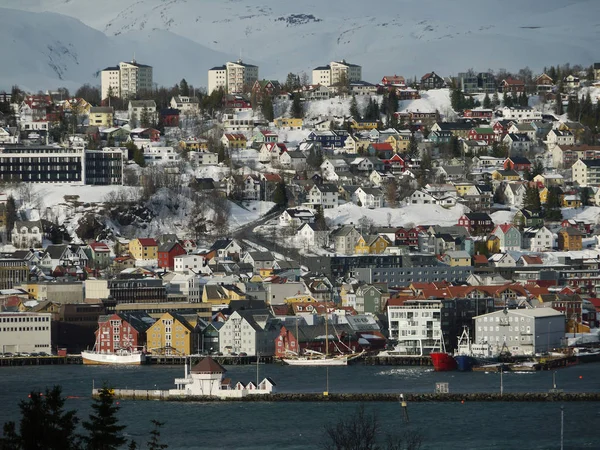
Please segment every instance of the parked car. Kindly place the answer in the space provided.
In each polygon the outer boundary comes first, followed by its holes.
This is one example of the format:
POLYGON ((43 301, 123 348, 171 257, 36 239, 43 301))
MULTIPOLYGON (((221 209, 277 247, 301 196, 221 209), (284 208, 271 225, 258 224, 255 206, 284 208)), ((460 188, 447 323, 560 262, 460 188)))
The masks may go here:
POLYGON ((240 358, 241 357, 245 357, 248 356, 246 352, 243 352, 239 353, 240 358))
POLYGON ((39 355, 40 356, 45 357, 50 356, 48 353, 44 352, 40 352, 39 355))

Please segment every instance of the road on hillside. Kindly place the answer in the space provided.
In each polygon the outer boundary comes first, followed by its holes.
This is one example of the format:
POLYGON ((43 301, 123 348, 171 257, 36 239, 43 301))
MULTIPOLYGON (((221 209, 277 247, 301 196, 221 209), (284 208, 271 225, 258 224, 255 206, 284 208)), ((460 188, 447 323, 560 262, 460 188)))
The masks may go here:
POLYGON ((280 207, 279 208, 257 220, 244 225, 235 230, 232 234, 232 237, 241 241, 246 240, 265 248, 273 252, 279 253, 288 258, 294 259, 296 262, 301 263, 303 256, 296 250, 278 245, 276 240, 273 241, 253 232, 254 228, 265 224, 269 221, 278 217, 283 212, 284 208, 280 207))

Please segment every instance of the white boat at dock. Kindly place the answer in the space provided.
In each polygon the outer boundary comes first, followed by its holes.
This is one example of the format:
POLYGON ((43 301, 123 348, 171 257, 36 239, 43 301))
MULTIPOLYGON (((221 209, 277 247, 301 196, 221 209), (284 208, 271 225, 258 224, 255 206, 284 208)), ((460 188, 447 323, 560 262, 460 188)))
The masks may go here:
POLYGON ((84 365, 140 365, 145 363, 146 357, 144 352, 137 350, 129 350, 124 349, 111 353, 92 351, 81 351, 82 360, 84 365))

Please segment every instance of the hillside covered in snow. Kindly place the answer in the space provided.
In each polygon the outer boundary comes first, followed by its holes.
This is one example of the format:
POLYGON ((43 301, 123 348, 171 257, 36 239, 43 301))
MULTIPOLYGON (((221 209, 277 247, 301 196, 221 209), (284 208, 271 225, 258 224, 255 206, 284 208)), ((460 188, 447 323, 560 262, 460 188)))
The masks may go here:
POLYGON ((590 65, 597 57, 599 2, 595 0, 546 0, 507 0, 500 2, 423 0, 419 2, 404 0, 382 0, 376 4, 358 1, 268 0, 103 0, 4 0, 1 5, 21 11, 2 10, 0 14, 0 40, 11 43, 3 58, 14 61, 0 73, 0 89, 16 82, 34 87, 98 81, 94 76, 97 71, 122 59, 131 59, 134 52, 137 60, 155 66, 155 82, 171 85, 183 76, 195 85, 206 85, 207 68, 238 57, 259 65, 261 78, 283 79, 288 72, 310 72, 313 67, 343 58, 363 66, 363 79, 376 83, 384 75, 397 73, 411 78, 432 70, 444 75, 452 75, 470 68, 481 70, 504 68, 514 70, 527 66, 537 71, 548 65, 567 62, 590 65))

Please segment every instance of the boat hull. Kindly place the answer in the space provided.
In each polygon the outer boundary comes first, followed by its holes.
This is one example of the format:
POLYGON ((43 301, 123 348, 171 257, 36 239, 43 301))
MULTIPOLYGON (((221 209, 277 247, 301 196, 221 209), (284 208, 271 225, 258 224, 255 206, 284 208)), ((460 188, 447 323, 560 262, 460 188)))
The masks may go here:
POLYGON ((85 365, 140 365, 145 363, 145 354, 141 353, 121 354, 98 353, 96 352, 83 351, 81 354, 83 363, 85 365))
POLYGON ((345 357, 341 358, 284 358, 283 361, 285 363, 292 366, 346 366, 348 363, 348 358, 345 357))
POLYGON ((476 362, 474 358, 468 355, 456 355, 454 358, 456 362, 457 366, 457 370, 460 371, 466 372, 467 371, 471 371, 476 364, 476 362))
POLYGON ((440 352, 432 352, 430 355, 435 372, 436 371, 452 371, 457 369, 457 363, 453 357, 449 354, 440 352))

